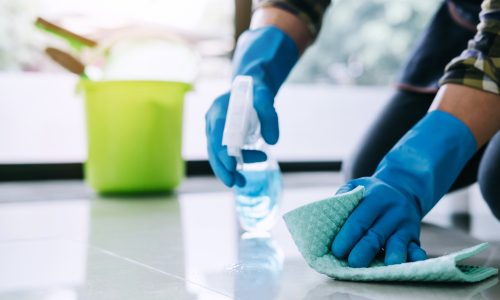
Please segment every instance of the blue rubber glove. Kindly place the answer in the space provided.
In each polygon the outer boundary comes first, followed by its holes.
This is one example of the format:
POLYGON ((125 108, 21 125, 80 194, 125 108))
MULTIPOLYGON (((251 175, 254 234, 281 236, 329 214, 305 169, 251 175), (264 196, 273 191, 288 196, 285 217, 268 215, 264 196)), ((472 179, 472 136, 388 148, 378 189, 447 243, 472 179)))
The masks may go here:
MULTIPOLYGON (((254 30, 249 30, 242 34, 238 41, 233 59, 233 78, 238 75, 252 76, 254 83, 254 106, 261 124, 261 133, 267 144, 275 144, 279 138, 278 117, 274 107, 274 99, 280 87, 299 58, 299 51, 293 40, 276 26, 268 26, 254 30)), ((230 187, 234 185, 242 186, 246 183, 244 177, 236 171, 236 162, 234 158, 229 156, 227 152, 227 147, 222 146, 222 140, 223 132, 229 100, 229 93, 225 93, 216 99, 206 114, 206 131, 209 162, 215 174, 226 186, 230 187)), ((256 151, 243 151, 243 158, 245 162, 254 162, 263 161, 267 158, 264 153, 256 151)))
POLYGON ((419 247, 420 221, 449 189, 466 163, 476 151, 477 144, 468 127, 461 121, 452 115, 442 111, 434 111, 428 114, 401 139, 382 160, 373 176, 352 180, 339 189, 338 193, 346 192, 361 184, 366 190, 365 197, 346 222, 332 243, 332 253, 339 258, 347 258, 350 267, 367 267, 382 249, 385 253, 385 264, 389 265, 426 259, 425 251, 419 247))

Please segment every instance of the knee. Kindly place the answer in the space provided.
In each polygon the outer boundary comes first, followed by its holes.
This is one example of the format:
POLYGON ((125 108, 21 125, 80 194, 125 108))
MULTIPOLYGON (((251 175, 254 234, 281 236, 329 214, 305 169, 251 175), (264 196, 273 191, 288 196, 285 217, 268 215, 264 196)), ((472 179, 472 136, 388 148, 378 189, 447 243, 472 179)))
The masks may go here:
POLYGON ((496 172, 499 174, 491 174, 494 172, 480 172, 478 177, 478 181, 481 193, 483 197, 487 203, 494 216, 499 220, 500 220, 500 172, 496 172))

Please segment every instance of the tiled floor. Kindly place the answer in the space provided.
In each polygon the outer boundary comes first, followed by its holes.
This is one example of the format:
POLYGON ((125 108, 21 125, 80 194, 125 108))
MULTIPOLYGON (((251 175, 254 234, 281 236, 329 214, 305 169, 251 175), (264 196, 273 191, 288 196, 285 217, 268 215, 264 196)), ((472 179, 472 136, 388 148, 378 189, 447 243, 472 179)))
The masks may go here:
MULTIPOLYGON (((224 189, 211 178, 190 178, 175 195, 135 198, 98 198, 79 181, 0 184, 0 299, 210 299, 491 299, 500 299, 500 286, 496 277, 478 284, 465 285, 449 284, 406 284, 354 283, 335 281, 320 275, 308 267, 296 249, 282 221, 278 221, 271 238, 242 236, 237 226, 231 193, 224 189)), ((500 267, 500 226, 478 202, 477 192, 471 191, 444 200, 427 219, 434 224, 423 225, 422 244, 432 257, 478 243, 481 238, 492 242, 491 249, 473 259, 474 263, 500 267), (467 194, 472 196, 468 201, 457 199, 467 194), (473 213, 466 216, 463 206, 473 213), (435 224, 456 227, 452 228, 439 227, 435 224)), ((334 193, 340 177, 332 173, 286 175, 282 212, 287 211, 303 204, 329 196, 334 193)))

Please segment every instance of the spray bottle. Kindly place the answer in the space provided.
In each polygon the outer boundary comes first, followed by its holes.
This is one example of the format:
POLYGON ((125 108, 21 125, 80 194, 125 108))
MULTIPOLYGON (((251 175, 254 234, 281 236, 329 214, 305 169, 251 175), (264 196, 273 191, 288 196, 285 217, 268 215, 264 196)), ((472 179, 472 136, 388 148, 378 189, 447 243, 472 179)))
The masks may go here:
POLYGON ((253 79, 249 76, 237 76, 233 82, 224 130, 222 144, 227 146, 228 154, 237 160, 237 171, 245 177, 246 183, 243 187, 235 187, 236 211, 242 228, 247 231, 269 231, 275 223, 281 198, 282 178, 279 166, 272 156, 269 145, 265 143, 261 135, 259 119, 253 105, 253 79), (264 152, 268 158, 264 161, 251 163, 243 162, 242 150, 256 150, 264 152))

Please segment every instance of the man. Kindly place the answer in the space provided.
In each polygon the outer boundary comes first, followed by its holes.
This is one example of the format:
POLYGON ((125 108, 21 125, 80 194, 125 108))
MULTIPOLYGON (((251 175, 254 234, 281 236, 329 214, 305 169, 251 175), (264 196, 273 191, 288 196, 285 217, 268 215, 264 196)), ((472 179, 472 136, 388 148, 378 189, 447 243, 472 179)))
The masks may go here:
MULTIPOLYGON (((421 219, 448 191, 469 185, 477 180, 483 195, 496 217, 500 219, 500 98, 499 94, 500 76, 500 0, 485 0, 480 7, 480 1, 468 0, 448 0, 440 8, 406 66, 397 89, 385 109, 373 125, 345 171, 351 179, 336 193, 342 193, 361 185, 365 187, 365 197, 347 221, 332 244, 332 253, 337 257, 347 259, 351 267, 366 267, 383 248, 385 255, 387 265, 426 259, 426 253, 419 245, 420 225, 421 219), (481 19, 474 34, 479 10, 481 19)), ((273 105, 275 95, 303 51, 311 44, 320 28, 322 16, 330 1, 324 0, 264 0, 259 2, 252 19, 251 29, 243 34, 238 41, 233 61, 234 75, 248 75, 254 77, 254 105, 261 123, 261 131, 266 143, 275 144, 279 135, 277 115, 273 105)), ((235 170, 235 159, 228 156, 221 142, 229 95, 226 93, 215 100, 206 116, 209 159, 214 172, 227 186, 244 185, 244 177, 235 170)), ((249 162, 262 160, 261 153, 246 151, 243 158, 249 162)))

